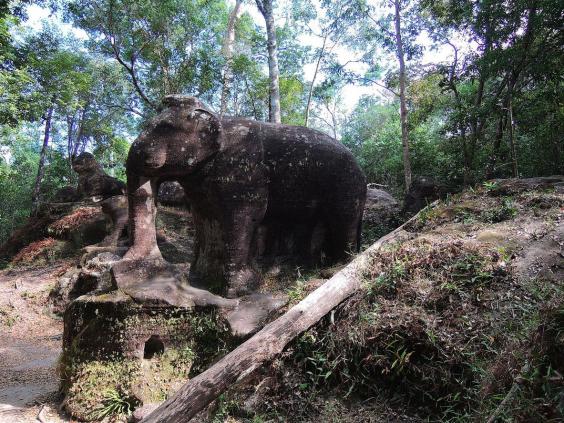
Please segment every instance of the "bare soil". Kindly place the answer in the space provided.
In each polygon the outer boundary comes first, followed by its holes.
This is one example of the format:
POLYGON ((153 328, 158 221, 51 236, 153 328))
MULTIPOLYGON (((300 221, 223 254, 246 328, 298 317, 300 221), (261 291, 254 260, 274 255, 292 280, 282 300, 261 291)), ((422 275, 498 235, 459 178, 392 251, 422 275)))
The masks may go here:
POLYGON ((38 414, 43 407, 42 417, 51 423, 67 422, 71 421, 58 411, 58 378, 56 370, 58 358, 61 351, 63 324, 62 320, 50 314, 47 305, 48 294, 56 280, 72 263, 68 261, 62 261, 50 266, 38 268, 17 268, 0 271, 0 423, 35 422, 38 414))

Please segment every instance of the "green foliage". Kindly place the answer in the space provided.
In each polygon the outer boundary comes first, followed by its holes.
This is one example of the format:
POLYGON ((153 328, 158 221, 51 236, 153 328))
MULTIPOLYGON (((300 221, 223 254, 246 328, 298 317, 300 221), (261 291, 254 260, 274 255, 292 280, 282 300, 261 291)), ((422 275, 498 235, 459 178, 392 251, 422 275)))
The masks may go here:
POLYGON ((107 417, 122 416, 122 415, 129 416, 139 404, 139 402, 136 398, 128 396, 115 389, 108 389, 105 393, 101 405, 91 413, 91 417, 98 420, 101 420, 107 417))
POLYGON ((29 215, 31 208, 31 194, 33 179, 37 171, 38 154, 28 136, 20 132, 19 128, 2 128, 0 142, 0 148, 11 153, 10 161, 0 158, 0 244, 16 229, 23 224, 29 215))
POLYGON ((486 222, 491 223, 496 223, 511 219, 517 215, 518 211, 514 204, 512 200, 508 198, 503 198, 499 207, 492 208, 485 211, 481 214, 482 219, 486 222))
MULTIPOLYGON (((375 182, 389 186, 391 191, 400 195, 404 188, 400 118, 398 113, 399 105, 396 101, 388 104, 369 97, 364 97, 360 101, 346 127, 343 136, 343 143, 350 148, 358 159, 367 177, 369 182, 375 182)), ((447 165, 451 158, 444 150, 444 142, 441 134, 442 126, 436 110, 425 115, 421 114, 416 116, 419 121, 418 125, 411 128, 410 136, 411 140, 411 154, 412 168, 415 174, 422 175, 432 175, 441 180, 448 180, 451 167, 447 165)))
POLYGON ((92 36, 92 41, 103 54, 117 59, 123 66, 123 72, 134 74, 136 79, 134 83, 137 93, 150 109, 156 107, 163 95, 180 92, 197 94, 204 99, 210 99, 213 91, 217 89, 221 80, 220 70, 222 61, 221 52, 222 35, 226 26, 228 11, 225 1, 177 0, 158 1, 150 0, 137 1, 127 0, 114 1, 106 0, 87 1, 75 0, 68 4, 67 13, 74 22, 92 36))

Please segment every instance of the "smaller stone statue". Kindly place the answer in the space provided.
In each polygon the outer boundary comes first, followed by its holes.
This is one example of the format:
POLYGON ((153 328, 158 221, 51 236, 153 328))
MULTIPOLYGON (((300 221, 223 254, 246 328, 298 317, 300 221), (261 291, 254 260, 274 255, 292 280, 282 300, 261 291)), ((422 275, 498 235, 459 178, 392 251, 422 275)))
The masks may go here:
POLYGON ((126 187, 124 183, 113 177, 105 173, 105 172, 92 154, 85 152, 73 159, 72 165, 73 169, 79 176, 77 194, 82 199, 89 199, 95 202, 100 202, 103 212, 110 218, 112 225, 112 229, 110 232, 98 246, 103 247, 116 247, 118 240, 128 221, 128 204, 126 195, 126 187))

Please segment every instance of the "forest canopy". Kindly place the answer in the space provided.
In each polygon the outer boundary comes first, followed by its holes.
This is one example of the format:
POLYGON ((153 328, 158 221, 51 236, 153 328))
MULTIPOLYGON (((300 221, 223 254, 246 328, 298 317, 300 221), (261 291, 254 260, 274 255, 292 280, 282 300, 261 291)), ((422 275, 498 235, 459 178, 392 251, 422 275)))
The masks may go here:
POLYGON ((130 144, 166 94, 178 93, 196 96, 210 105, 217 113, 316 128, 340 140, 355 154, 369 181, 385 185, 392 193, 401 194, 414 176, 430 176, 452 189, 498 177, 528 177, 562 173, 564 161, 563 18, 562 2, 555 0, 468 1, 434 0, 103 0, 33 1, 0 1, 0 242, 59 189, 76 182, 70 159, 83 151, 91 151, 110 174, 124 180, 124 164, 130 144))

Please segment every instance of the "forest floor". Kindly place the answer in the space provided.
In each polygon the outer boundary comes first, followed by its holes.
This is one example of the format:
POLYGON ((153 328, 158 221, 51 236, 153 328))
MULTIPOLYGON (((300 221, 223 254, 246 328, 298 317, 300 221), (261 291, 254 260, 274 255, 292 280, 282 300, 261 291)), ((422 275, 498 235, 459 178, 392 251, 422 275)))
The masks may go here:
MULTIPOLYGON (((400 241, 370 257, 363 289, 287 347, 282 356, 224 394, 194 420, 204 422, 367 422, 486 421, 494 414, 494 421, 557 422, 564 411, 564 364, 561 359, 564 337, 563 281, 564 277, 564 197, 561 186, 503 188, 493 183, 449 197, 423 210, 405 229, 400 241), (511 391, 506 408, 495 411, 511 391)), ((58 278, 77 263, 77 256, 44 264, 15 266, 0 272, 0 423, 36 422, 39 412, 45 422, 57 423, 73 421, 59 411, 57 366, 63 330, 62 318, 50 312, 48 297, 58 278)), ((161 246, 170 261, 183 262, 191 255, 192 232, 188 214, 164 208, 160 221, 161 246)), ((283 290, 294 304, 335 273, 336 268, 301 273, 299 269, 292 275, 265 275, 268 289, 283 290)))
POLYGON ((55 284, 58 277, 74 264, 70 259, 40 268, 13 269, 0 271, 0 422, 4 423, 35 422, 39 412, 43 409, 41 414, 45 421, 56 423, 71 421, 57 411, 60 400, 58 393, 59 381, 56 370, 58 360, 61 350, 63 327, 62 319, 49 313, 47 305, 49 293, 55 284))

